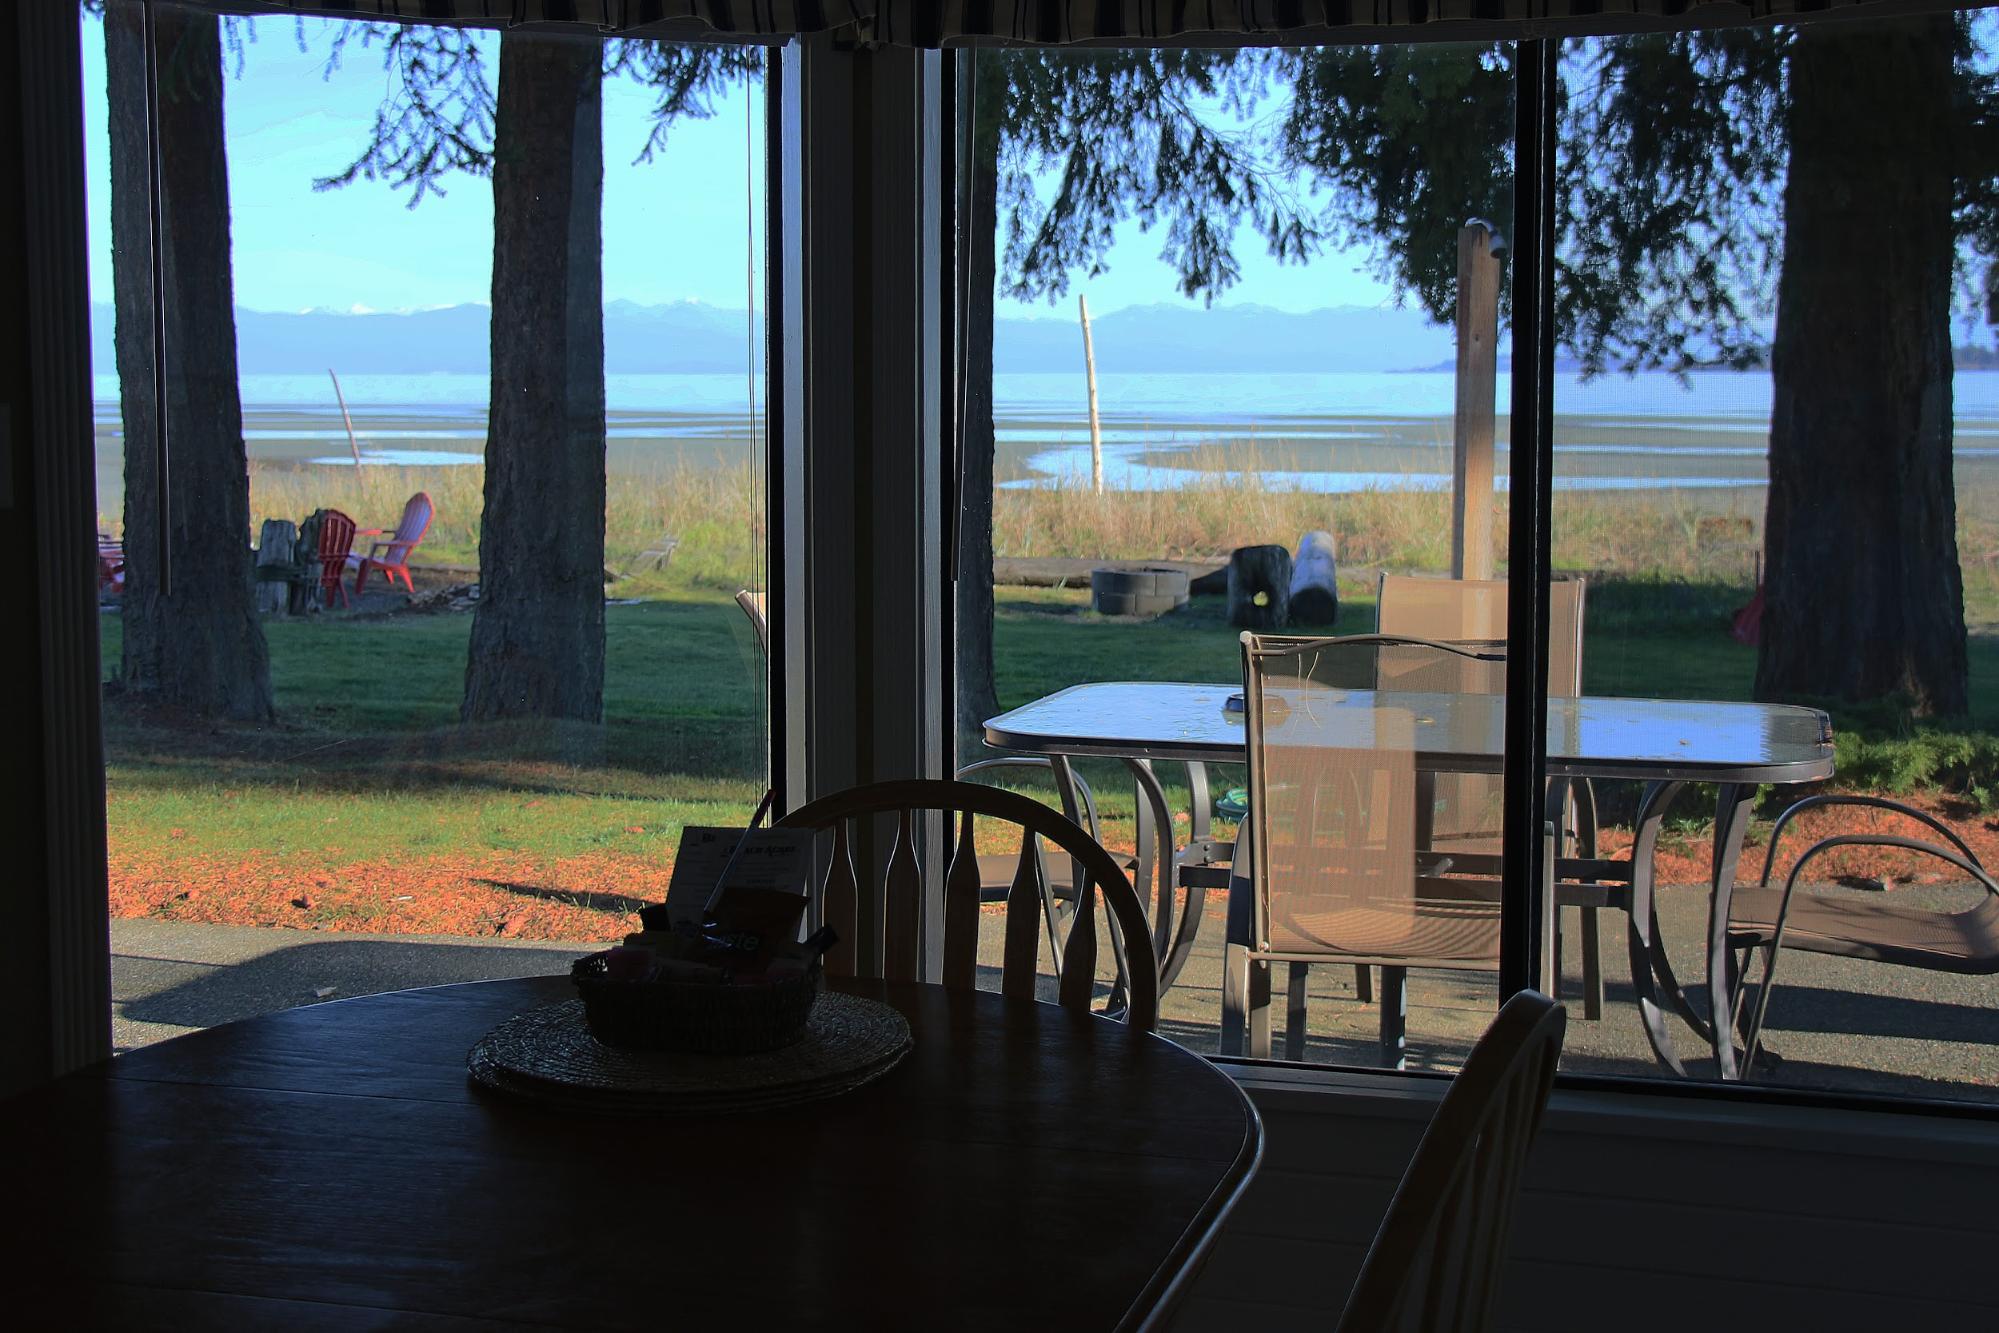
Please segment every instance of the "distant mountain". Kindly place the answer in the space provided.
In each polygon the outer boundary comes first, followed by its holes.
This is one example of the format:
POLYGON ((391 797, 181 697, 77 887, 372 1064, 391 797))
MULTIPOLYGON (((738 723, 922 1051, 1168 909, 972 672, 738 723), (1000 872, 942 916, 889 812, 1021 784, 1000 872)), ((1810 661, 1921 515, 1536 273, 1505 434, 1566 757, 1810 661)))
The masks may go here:
MULTIPOLYGON (((489 363, 490 308, 478 303, 420 311, 352 313, 321 310, 269 312, 237 308, 238 371, 243 374, 372 373, 487 373, 489 363)), ((743 372, 745 364, 745 311, 719 309, 694 302, 647 306, 620 300, 607 303, 605 310, 606 372, 611 374, 743 372)), ((99 374, 114 370, 112 306, 92 305, 93 361, 99 374)))
MULTIPOLYGON (((1452 334, 1416 311, 1344 306, 1293 314, 1255 305, 1207 307, 1177 303, 1125 308, 1092 320, 1099 373, 1251 373, 1403 370, 1449 360, 1452 334)), ((485 305, 465 304, 417 312, 237 311, 238 367, 244 374, 369 373, 485 373, 488 366, 490 311, 485 305)), ((647 306, 617 299, 605 305, 606 373, 740 373, 745 366, 746 313, 689 302, 647 306)), ((995 329, 995 371, 1076 373, 1082 366, 1080 328, 1074 318, 1001 319, 995 329)), ((114 370, 112 308, 97 304, 92 311, 93 357, 100 374, 114 370)))
MULTIPOLYGON (((1203 307, 1188 303, 1164 303, 1118 310, 1091 320, 1099 373, 1191 373, 1380 372, 1423 366, 1453 355, 1453 332, 1413 309, 1343 306, 1293 314, 1258 305, 1203 307)), ((1001 319, 995 330, 995 369, 999 372, 1074 372, 1082 367, 1081 329, 1076 318, 1001 319)))

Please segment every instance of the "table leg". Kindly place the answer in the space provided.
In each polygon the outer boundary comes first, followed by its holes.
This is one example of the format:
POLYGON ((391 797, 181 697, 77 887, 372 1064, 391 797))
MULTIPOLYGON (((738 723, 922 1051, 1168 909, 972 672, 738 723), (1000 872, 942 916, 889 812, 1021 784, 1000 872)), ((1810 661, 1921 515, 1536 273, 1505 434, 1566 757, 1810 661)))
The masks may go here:
MULTIPOLYGON (((1080 825, 1090 818, 1082 805, 1077 779, 1069 756, 1051 753, 1048 757, 1053 779, 1066 813, 1080 825)), ((1107 916, 1107 925, 1112 935, 1115 976, 1105 1013, 1115 1016, 1123 1013, 1128 1003, 1128 982, 1122 938, 1114 916, 1107 916)), ((1052 956, 1060 957, 1063 935, 1058 929, 1059 904, 1055 904, 1050 894, 1050 905, 1046 912, 1048 934, 1052 956)), ((1080 860, 1071 857, 1071 886, 1080 886, 1084 881, 1086 873, 1080 860)), ((1094 836, 1097 830, 1093 827, 1088 830, 1094 836)))
POLYGON ((1170 952, 1162 961, 1160 983, 1160 989, 1162 994, 1175 982, 1186 964, 1196 942, 1204 911, 1207 889, 1203 887, 1191 886, 1186 889, 1186 902, 1180 916, 1175 940, 1170 952))
POLYGON ((1162 785, 1148 760, 1129 758, 1123 760, 1134 777, 1138 861, 1135 888, 1143 899, 1147 880, 1156 879, 1156 903, 1153 918, 1154 957, 1161 973, 1160 988, 1163 992, 1167 984, 1165 970, 1172 948, 1176 868, 1173 853, 1173 829, 1170 811, 1162 785), (1156 828, 1156 837, 1149 835, 1156 828))
POLYGON ((1250 999, 1251 949, 1255 947, 1254 903, 1248 856, 1248 839, 1239 839, 1230 877, 1225 916, 1225 952, 1220 1039, 1220 1052, 1225 1055, 1247 1053, 1250 999))
POLYGON ((1719 789, 1712 860, 1707 972, 1710 1007, 1711 1039, 1720 1079, 1732 1081, 1740 1077, 1732 1018, 1734 1011, 1733 960, 1728 945, 1727 934, 1735 873, 1756 792, 1754 784, 1722 784, 1719 789))
MULTIPOLYGON (((1677 782, 1654 782, 1648 786, 1639 808, 1632 854, 1632 904, 1629 933, 1629 957, 1631 976, 1642 1025, 1656 1057, 1672 1072, 1684 1078, 1686 1071, 1673 1049, 1660 999, 1654 961, 1664 956, 1655 907, 1654 859, 1658 837, 1666 810, 1685 784, 1677 782)), ((1678 989, 1668 982, 1668 993, 1678 989)))
POLYGON ((1399 966, 1383 966, 1381 970, 1380 1042, 1383 1064, 1387 1069, 1401 1071, 1407 1068, 1406 1022, 1407 1018, 1407 969, 1399 966))

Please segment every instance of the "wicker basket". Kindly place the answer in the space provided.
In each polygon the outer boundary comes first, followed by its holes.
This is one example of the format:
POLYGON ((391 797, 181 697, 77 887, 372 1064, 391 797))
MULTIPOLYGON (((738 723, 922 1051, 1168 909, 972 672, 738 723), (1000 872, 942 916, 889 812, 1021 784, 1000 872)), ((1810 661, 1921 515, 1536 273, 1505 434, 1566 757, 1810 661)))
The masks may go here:
POLYGON ((603 955, 592 955, 574 963, 571 976, 585 1007, 585 1019, 592 1035, 607 1046, 638 1050, 665 1050, 711 1054, 746 1054, 779 1048, 802 1037, 820 987, 822 969, 815 963, 806 973, 765 984, 735 984, 611 979, 606 976, 603 955))

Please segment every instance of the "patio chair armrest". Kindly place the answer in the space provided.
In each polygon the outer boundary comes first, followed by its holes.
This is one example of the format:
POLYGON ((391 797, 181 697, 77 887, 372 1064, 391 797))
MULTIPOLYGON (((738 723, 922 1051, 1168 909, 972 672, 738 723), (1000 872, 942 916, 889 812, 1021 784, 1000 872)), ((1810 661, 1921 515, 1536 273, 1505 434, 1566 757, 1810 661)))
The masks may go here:
POLYGON ((1207 837, 1192 841, 1175 853, 1175 881, 1182 889, 1223 890, 1228 889, 1236 846, 1234 841, 1207 837))
MULTIPOLYGON (((1785 830, 1794 817, 1811 809, 1833 807, 1854 807, 1880 809, 1912 819, 1939 834, 1984 878, 1982 865, 1966 842, 1954 830, 1931 815, 1902 803, 1878 797, 1837 793, 1811 796, 1795 802, 1784 810, 1773 825, 1759 884, 1768 888, 1779 842, 1785 830)), ((1849 835, 1857 837, 1887 837, 1891 835, 1849 835)), ((1905 840, 1882 845, 1907 845, 1905 840)), ((1934 844, 1916 844, 1920 848, 1930 848, 1934 844)), ((1807 851, 1809 857, 1815 848, 1807 851)))

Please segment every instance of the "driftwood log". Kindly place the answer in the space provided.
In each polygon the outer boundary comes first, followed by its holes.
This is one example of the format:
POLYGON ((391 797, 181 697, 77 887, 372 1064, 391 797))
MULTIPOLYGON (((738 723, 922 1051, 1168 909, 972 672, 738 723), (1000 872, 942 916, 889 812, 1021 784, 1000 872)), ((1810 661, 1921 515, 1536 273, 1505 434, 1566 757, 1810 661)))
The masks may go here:
POLYGON ((1275 544, 1235 548, 1231 554, 1228 569, 1228 591, 1227 606, 1229 623, 1236 627, 1259 631, 1279 629, 1288 623, 1292 560, 1287 548, 1275 544))
POLYGON ((1316 530, 1303 535, 1294 561, 1289 587, 1289 617, 1292 624, 1331 627, 1337 619, 1338 603, 1334 541, 1331 532, 1316 530))

